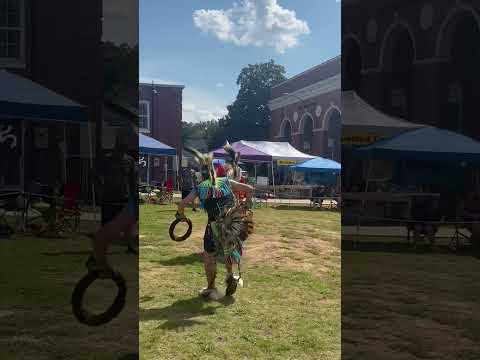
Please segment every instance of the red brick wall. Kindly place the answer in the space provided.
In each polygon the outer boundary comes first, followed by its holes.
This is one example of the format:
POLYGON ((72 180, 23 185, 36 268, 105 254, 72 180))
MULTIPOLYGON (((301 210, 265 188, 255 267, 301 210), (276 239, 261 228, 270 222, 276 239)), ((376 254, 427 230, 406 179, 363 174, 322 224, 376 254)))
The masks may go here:
MULTIPOLYGON (((359 46, 362 59, 362 84, 358 93, 374 106, 385 112, 389 112, 385 98, 386 90, 392 86, 388 66, 388 47, 392 24, 402 23, 409 31, 415 45, 415 56, 411 78, 411 109, 405 118, 414 122, 444 126, 449 120, 445 118, 446 95, 451 80, 457 71, 443 52, 437 53, 437 44, 447 45, 448 31, 441 31, 455 22, 462 11, 473 16, 480 30, 480 2, 473 0, 467 0, 459 2, 447 0, 424 1, 373 0, 369 2, 359 2, 345 3, 342 7, 342 42, 355 41, 359 46), (431 25, 425 29, 421 24, 422 14, 426 3, 432 4, 433 12, 431 25), (378 29, 375 41, 367 41, 368 24, 372 19, 376 21, 378 29), (385 49, 383 59, 382 63, 382 49, 385 49)), ((477 120, 476 104, 480 101, 480 92, 470 91, 467 101, 464 105, 464 123, 468 123, 467 133, 480 139, 480 125, 477 120)), ((349 59, 349 54, 344 52, 342 56, 343 60, 349 59)), ((480 40, 471 39, 473 48, 480 40)))
MULTIPOLYGON (((182 148, 181 124, 182 118, 182 97, 183 87, 155 85, 157 94, 153 94, 151 84, 141 84, 140 87, 139 99, 149 101, 150 103, 151 125, 151 132, 147 135, 156 139, 176 149, 179 157, 179 164, 181 164, 182 148)), ((159 181, 164 177, 163 163, 161 163, 159 168, 153 168, 152 179, 159 181)))

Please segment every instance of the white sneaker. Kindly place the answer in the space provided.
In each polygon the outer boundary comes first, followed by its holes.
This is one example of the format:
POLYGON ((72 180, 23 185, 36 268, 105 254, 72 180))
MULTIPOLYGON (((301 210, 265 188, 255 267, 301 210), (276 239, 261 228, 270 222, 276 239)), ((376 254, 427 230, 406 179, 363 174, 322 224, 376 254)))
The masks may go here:
POLYGON ((213 300, 217 300, 221 297, 216 288, 212 289, 204 288, 199 292, 199 295, 207 299, 213 300))

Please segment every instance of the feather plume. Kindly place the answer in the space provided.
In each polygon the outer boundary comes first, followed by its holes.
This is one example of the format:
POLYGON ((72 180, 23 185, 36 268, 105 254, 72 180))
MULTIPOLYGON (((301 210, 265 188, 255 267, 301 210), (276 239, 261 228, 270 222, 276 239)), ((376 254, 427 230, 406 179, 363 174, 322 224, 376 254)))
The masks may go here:
POLYGON ((213 153, 204 154, 193 148, 186 146, 183 148, 193 154, 194 158, 201 168, 202 169, 202 173, 207 175, 210 179, 212 183, 212 185, 215 185, 216 180, 216 176, 215 171, 213 165, 213 153))
POLYGON ((240 153, 235 151, 228 141, 227 141, 223 148, 227 155, 226 161, 228 165, 227 175, 232 178, 237 180, 238 179, 239 179, 241 173, 240 168, 238 164, 240 159, 240 153))

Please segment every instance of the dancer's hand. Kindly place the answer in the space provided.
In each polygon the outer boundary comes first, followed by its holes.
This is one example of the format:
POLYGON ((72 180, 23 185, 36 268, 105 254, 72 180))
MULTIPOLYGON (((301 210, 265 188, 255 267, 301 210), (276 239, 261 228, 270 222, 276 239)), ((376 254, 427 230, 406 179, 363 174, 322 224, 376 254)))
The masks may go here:
POLYGON ((178 220, 182 220, 186 218, 185 214, 182 212, 177 211, 175 215, 175 218, 178 220))

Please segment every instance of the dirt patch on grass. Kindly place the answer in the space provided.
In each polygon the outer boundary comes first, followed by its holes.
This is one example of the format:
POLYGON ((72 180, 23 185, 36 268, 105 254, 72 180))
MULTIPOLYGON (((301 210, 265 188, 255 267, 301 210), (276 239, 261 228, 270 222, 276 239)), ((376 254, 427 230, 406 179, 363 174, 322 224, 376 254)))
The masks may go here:
POLYGON ((356 287, 355 291, 349 291, 349 296, 344 298, 344 303, 349 304, 342 318, 342 335, 345 340, 345 354, 360 353, 368 354, 372 358, 382 358, 395 360, 399 359, 475 359, 480 355, 480 347, 474 333, 476 329, 471 327, 469 332, 469 323, 480 323, 480 305, 472 302, 438 301, 431 296, 416 292, 414 288, 404 287, 397 287, 396 291, 379 292, 378 288, 370 289, 356 287), (368 299, 368 302, 357 301, 353 299, 368 299), (349 316, 351 310, 355 315, 349 316), (410 294, 403 297, 399 294, 410 294))
POLYGON ((333 246, 331 242, 320 238, 307 237, 299 238, 291 238, 283 237, 278 234, 266 235, 261 235, 253 234, 247 241, 245 251, 245 260, 247 266, 261 264, 265 265, 278 266, 298 271, 303 271, 321 274, 340 267, 340 259, 338 250, 333 246))

